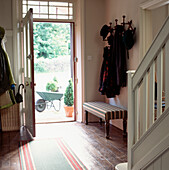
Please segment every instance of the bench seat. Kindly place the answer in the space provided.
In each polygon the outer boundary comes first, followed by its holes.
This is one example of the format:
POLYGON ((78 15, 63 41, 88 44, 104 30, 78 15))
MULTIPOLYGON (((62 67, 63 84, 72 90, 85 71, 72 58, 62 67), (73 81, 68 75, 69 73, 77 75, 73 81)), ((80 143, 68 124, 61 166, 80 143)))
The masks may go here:
POLYGON ((127 118, 127 110, 124 109, 119 107, 115 106, 102 102, 85 102, 83 105, 83 109, 85 110, 86 118, 86 126, 88 123, 88 113, 90 113, 100 118, 100 122, 102 122, 102 119, 105 120, 106 128, 106 138, 109 138, 109 120, 112 119, 123 119, 123 133, 126 137, 127 118))

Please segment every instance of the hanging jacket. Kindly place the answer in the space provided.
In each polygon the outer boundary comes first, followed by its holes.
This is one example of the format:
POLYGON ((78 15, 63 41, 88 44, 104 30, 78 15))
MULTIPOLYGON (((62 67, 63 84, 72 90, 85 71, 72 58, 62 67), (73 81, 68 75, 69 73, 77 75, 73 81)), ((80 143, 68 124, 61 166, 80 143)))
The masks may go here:
POLYGON ((127 83, 127 77, 126 70, 127 72, 126 53, 127 55, 126 50, 123 40, 122 35, 123 30, 124 30, 123 26, 117 24, 115 33, 109 37, 108 38, 108 42, 110 46, 110 48, 106 47, 104 49, 104 54, 103 56, 104 58, 101 70, 100 77, 100 84, 99 91, 100 91, 102 95, 106 95, 108 99, 109 98, 112 98, 120 94, 120 89, 121 87, 125 87, 127 83))
POLYGON ((15 97, 12 90, 11 91, 11 86, 14 85, 15 85, 15 83, 12 72, 8 55, 7 54, 2 47, 2 40, 4 36, 5 32, 5 31, 1 26, 0 29, 0 109, 6 108, 10 106, 11 106, 16 103, 15 98, 15 97))
POLYGON ((10 74, 8 74, 7 63, 8 65, 6 58, 5 53, 2 47, 1 42, 2 41, 0 38, 0 95, 2 95, 6 91, 10 89, 10 83, 8 75, 10 74))
POLYGON ((116 29, 114 37, 114 44, 113 48, 114 46, 112 53, 113 51, 114 58, 116 59, 116 63, 117 85, 121 87, 125 87, 127 83, 127 72, 126 74, 127 69, 126 56, 127 52, 125 47, 122 34, 124 30, 122 25, 118 25, 117 24, 116 29))
POLYGON ((106 91, 108 83, 108 79, 109 65, 110 61, 109 63, 110 57, 110 49, 109 51, 108 47, 106 47, 104 48, 103 61, 100 74, 100 83, 99 90, 103 96, 104 95, 106 94, 106 91))

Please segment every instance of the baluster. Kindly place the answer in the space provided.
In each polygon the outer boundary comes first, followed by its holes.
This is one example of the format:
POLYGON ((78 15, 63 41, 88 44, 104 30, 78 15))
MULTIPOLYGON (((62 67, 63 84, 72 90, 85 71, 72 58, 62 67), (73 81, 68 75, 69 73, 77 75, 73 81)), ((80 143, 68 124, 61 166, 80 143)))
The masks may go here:
POLYGON ((143 106, 142 121, 142 125, 143 127, 142 126, 143 131, 143 135, 145 133, 147 129, 147 125, 148 121, 147 122, 148 112, 148 73, 146 73, 144 78, 143 79, 143 104, 142 108, 143 106))
POLYGON ((155 92, 155 62, 153 62, 152 66, 150 68, 150 77, 149 92, 149 128, 154 122, 154 106, 155 92))
POLYGON ((133 86, 133 81, 132 76, 133 78, 134 71, 130 71, 126 72, 128 73, 128 124, 127 122, 128 126, 128 169, 131 169, 132 163, 133 157, 132 159, 131 149, 134 144, 134 138, 135 140, 134 134, 135 134, 134 130, 135 132, 135 126, 134 128, 135 123, 134 120, 135 122, 134 105, 135 100, 134 102, 133 86))
POLYGON ((163 49, 162 49, 159 54, 157 58, 157 119, 162 113, 162 94, 163 78, 163 49))
POLYGON ((168 71, 169 57, 169 40, 168 40, 165 46, 165 108, 166 110, 169 106, 169 78, 168 71))
POLYGON ((139 120, 140 116, 139 107, 139 88, 137 85, 137 88, 135 90, 135 108, 134 106, 135 110, 135 144, 139 139, 139 120))

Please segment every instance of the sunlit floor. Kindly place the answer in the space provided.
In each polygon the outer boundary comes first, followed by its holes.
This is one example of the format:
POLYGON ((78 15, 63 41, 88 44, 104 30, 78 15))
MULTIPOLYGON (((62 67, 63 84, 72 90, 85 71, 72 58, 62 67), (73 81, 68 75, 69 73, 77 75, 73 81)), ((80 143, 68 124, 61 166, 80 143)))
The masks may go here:
MULTIPOLYGON (((105 128, 104 124, 100 125, 99 123, 89 123, 89 126, 82 123, 74 122, 68 122, 66 123, 62 123, 40 124, 36 124, 36 139, 43 138, 48 139, 46 138, 51 138, 62 137, 64 140, 70 147, 78 157, 85 165, 88 169, 93 170, 114 170, 115 165, 119 163, 127 161, 127 138, 123 138, 122 131, 118 129, 113 126, 110 127, 110 138, 108 141, 105 137, 105 128)), ((0 135, 0 170, 10 170, 15 169, 20 170, 18 148, 19 132, 2 132, 0 135)))

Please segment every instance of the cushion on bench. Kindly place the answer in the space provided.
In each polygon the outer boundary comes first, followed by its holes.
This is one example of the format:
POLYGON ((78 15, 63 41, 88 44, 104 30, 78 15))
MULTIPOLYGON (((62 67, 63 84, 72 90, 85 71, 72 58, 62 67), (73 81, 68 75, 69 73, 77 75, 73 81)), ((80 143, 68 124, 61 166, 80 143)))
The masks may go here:
POLYGON ((96 116, 106 120, 115 119, 127 119, 127 110, 124 109, 119 107, 115 106, 102 102, 85 102, 83 105, 84 110, 85 110, 95 115, 96 116))

